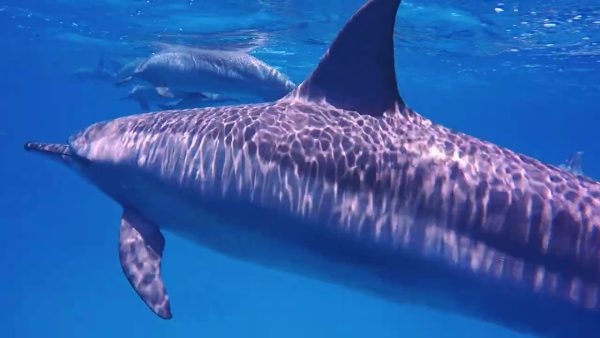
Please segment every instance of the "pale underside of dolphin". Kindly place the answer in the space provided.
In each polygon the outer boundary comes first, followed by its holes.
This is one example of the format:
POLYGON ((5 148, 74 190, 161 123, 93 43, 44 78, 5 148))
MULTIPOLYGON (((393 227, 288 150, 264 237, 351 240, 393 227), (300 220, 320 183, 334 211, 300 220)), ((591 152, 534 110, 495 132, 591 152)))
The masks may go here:
POLYGON ((161 257, 165 245, 161 229, 195 240, 221 254, 359 289, 393 301, 414 303, 485 320, 542 336, 563 337, 596 337, 600 326, 600 183, 435 124, 408 108, 398 94, 394 69, 393 30, 399 0, 372 0, 362 7, 345 26, 310 77, 291 94, 274 103, 176 111, 129 116, 91 126, 62 145, 26 143, 26 149, 48 154, 76 170, 123 207, 119 249, 120 262, 130 283, 150 309, 163 318, 171 318, 169 299, 161 278, 161 257))

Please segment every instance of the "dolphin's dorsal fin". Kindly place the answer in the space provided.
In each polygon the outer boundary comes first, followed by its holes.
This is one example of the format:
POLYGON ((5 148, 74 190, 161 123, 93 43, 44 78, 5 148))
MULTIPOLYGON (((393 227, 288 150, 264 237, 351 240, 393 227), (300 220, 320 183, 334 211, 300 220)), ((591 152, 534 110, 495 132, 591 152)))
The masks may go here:
POLYGON ((401 0, 371 0, 360 9, 350 20, 339 34, 309 78, 296 89, 294 95, 300 96, 306 99, 316 101, 324 99, 330 104, 338 108, 356 111, 365 114, 380 116, 386 111, 394 109, 397 105, 402 108, 404 104, 398 92, 395 74, 394 58, 393 35, 396 13, 401 0))
POLYGON ((161 263, 164 246, 164 239, 157 225, 147 220, 136 212, 129 209, 125 209, 122 216, 120 229, 119 252, 121 266, 128 280, 140 297, 153 312, 164 319, 171 319, 171 315, 169 299, 161 277, 161 263))

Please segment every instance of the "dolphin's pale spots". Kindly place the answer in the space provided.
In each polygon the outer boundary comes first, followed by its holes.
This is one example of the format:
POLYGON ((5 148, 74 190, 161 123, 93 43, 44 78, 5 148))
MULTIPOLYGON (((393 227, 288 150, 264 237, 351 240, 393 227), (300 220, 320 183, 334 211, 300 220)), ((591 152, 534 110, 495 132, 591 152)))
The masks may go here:
POLYGON ((544 337, 597 338, 600 326, 600 183, 436 124, 408 108, 398 93, 394 65, 393 32, 399 0, 371 0, 350 19, 310 76, 289 95, 273 103, 163 112, 131 116, 92 125, 62 145, 27 143, 24 148, 50 156, 75 170, 123 207, 118 255, 125 275, 142 300, 161 318, 171 318, 170 301, 161 277, 162 254, 166 246, 161 231, 171 231, 228 256, 332 282, 398 302, 407 302, 477 318, 544 337))

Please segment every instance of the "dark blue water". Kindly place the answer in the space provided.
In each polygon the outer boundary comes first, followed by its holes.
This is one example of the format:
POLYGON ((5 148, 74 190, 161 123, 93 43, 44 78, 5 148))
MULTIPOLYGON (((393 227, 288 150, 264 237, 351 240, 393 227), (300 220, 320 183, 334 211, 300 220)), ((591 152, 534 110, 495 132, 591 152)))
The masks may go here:
MULTIPOLYGON (((138 298, 125 279, 118 262, 117 244, 120 207, 62 166, 23 152, 23 142, 32 139, 56 143, 93 122, 140 112, 137 104, 118 100, 125 92, 111 84, 78 81, 72 74, 77 67, 94 67, 100 58, 120 60, 149 55, 156 41, 200 46, 252 50, 252 54, 277 67, 299 84, 310 72, 346 20, 362 4, 362 0, 254 0, 138 1, 2 0, 0 10, 0 337, 405 337, 526 337, 503 328, 450 314, 386 302, 347 289, 230 260, 167 233, 163 275, 171 297, 174 319, 168 322, 157 319, 138 298)), ((401 5, 396 32, 397 74, 401 95, 412 108, 437 122, 557 165, 576 151, 584 151, 584 174, 600 178, 600 4, 597 0, 499 1, 411 0, 401 5)))

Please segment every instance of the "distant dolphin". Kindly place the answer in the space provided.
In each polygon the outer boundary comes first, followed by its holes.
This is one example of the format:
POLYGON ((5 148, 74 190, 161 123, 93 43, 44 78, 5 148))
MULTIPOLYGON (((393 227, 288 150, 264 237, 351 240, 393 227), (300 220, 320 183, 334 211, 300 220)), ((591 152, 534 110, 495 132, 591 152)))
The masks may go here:
POLYGON ((98 63, 97 68, 90 68, 84 67, 76 69, 73 73, 78 79, 82 80, 93 81, 110 82, 114 82, 116 78, 116 72, 106 69, 104 61, 104 58, 101 58, 98 63))
POLYGON ((216 94, 204 93, 191 93, 180 91, 175 91, 165 87, 161 87, 157 88, 145 85, 136 85, 131 90, 122 100, 132 100, 137 102, 143 111, 151 111, 151 104, 155 104, 160 108, 164 110, 183 109, 204 107, 228 103, 237 102, 232 98, 222 97, 216 94))
POLYGON ((170 104, 174 102, 178 102, 189 95, 189 93, 181 91, 174 91, 169 88, 163 87, 156 88, 152 86, 144 85, 135 85, 126 96, 123 97, 122 100, 132 100, 138 102, 142 110, 147 111, 151 110, 150 104, 154 103, 159 104, 159 103, 170 104))
POLYGON ((173 102, 162 104, 158 104, 158 107, 165 110, 184 109, 197 108, 204 107, 221 105, 229 103, 234 103, 238 101, 233 98, 220 96, 220 95, 208 93, 190 93, 179 100, 173 102))
POLYGON ((153 55, 139 65, 132 75, 132 78, 144 80, 158 87, 168 87, 172 89, 190 92, 207 92, 236 97, 242 96, 259 98, 263 100, 271 101, 283 97, 295 88, 294 84, 282 74, 274 68, 246 53, 237 51, 210 50, 179 46, 171 46, 153 55))
POLYGON ((275 103, 235 106, 135 115, 97 124, 70 138, 68 145, 27 143, 25 149, 46 154, 77 171, 122 206, 119 254, 123 271, 141 298, 161 318, 171 318, 169 299, 161 278, 161 259, 165 243, 161 228, 192 239, 228 256, 353 287, 395 301, 421 304, 441 310, 455 312, 546 337, 597 338, 600 331, 600 183, 436 124, 409 109, 398 94, 394 66, 393 31, 399 0, 371 0, 359 10, 345 26, 311 75, 291 94, 275 103))

